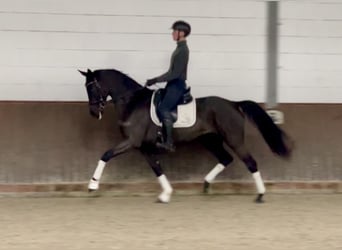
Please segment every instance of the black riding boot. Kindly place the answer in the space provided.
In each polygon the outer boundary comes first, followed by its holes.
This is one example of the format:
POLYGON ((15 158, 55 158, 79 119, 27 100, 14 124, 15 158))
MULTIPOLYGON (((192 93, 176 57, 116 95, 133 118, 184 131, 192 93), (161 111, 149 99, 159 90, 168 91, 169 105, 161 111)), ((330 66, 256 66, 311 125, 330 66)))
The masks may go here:
POLYGON ((162 131, 163 129, 163 135, 164 139, 162 143, 161 142, 157 142, 156 144, 158 148, 161 148, 171 152, 175 152, 175 148, 173 144, 172 132, 173 128, 173 124, 172 120, 166 119, 163 122, 163 126, 162 131))

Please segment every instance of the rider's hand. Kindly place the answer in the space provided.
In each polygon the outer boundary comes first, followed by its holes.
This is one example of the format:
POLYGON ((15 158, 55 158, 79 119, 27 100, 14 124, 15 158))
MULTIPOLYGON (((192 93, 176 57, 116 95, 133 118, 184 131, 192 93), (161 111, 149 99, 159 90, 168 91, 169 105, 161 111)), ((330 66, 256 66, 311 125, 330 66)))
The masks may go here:
POLYGON ((148 79, 145 84, 145 86, 150 86, 154 85, 157 81, 157 79, 155 78, 151 78, 153 79, 148 79))

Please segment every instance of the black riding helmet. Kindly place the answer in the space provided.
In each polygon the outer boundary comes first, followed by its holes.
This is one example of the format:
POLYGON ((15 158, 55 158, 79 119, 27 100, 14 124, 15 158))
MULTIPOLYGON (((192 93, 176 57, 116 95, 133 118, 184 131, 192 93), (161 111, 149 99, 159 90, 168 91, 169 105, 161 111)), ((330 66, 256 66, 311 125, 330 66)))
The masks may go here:
POLYGON ((180 20, 178 21, 177 21, 172 25, 172 29, 174 30, 183 31, 185 35, 186 38, 191 32, 191 28, 190 24, 187 23, 187 22, 180 20))

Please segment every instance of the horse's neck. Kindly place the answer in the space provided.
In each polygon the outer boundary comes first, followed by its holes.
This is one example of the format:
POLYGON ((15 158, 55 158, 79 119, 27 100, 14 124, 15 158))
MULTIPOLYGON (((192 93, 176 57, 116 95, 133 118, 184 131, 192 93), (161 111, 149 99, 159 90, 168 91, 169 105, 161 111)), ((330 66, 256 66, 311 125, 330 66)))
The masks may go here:
POLYGON ((94 72, 95 75, 98 80, 104 84, 103 88, 107 89, 107 95, 111 96, 113 100, 120 98, 135 92, 136 91, 143 88, 143 87, 134 80, 127 75, 117 70, 113 69, 109 70, 98 70, 94 72))
POLYGON ((135 108, 139 106, 139 104, 143 103, 145 99, 152 95, 152 91, 148 89, 144 88, 134 80, 128 76, 121 72, 113 69, 114 70, 101 70, 97 72, 99 78, 105 82, 108 89, 108 94, 110 95, 117 110, 118 116, 120 120, 124 120, 128 118, 135 108))
POLYGON ((135 93, 137 91, 142 89, 143 87, 140 85, 134 80, 126 76, 125 78, 124 76, 123 86, 126 90, 128 92, 135 93))

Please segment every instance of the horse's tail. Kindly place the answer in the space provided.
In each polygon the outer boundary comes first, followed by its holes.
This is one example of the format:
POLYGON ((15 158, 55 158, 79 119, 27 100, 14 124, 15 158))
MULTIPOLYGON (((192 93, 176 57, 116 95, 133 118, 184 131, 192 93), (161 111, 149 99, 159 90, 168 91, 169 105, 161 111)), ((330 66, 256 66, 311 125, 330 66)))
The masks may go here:
POLYGON ((282 157, 287 158, 291 156, 292 149, 293 143, 291 139, 286 135, 284 131, 279 128, 273 121, 267 113, 256 103, 252 101, 242 101, 237 103, 239 109, 243 111, 243 112, 256 126, 262 135, 266 142, 274 153, 282 157))

